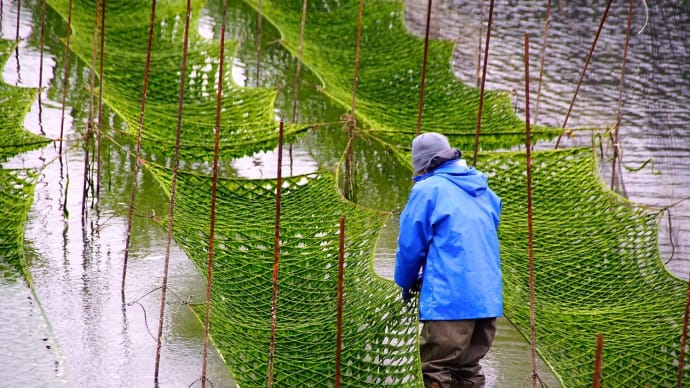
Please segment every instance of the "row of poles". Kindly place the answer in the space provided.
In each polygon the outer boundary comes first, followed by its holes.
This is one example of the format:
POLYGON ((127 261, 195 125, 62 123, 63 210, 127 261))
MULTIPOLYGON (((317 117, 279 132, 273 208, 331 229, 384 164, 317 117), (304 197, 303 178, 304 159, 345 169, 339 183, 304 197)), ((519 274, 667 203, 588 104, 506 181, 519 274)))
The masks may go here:
MULTIPOLYGON (((167 228, 167 237, 155 363, 154 382, 158 384, 160 368, 161 343, 166 300, 168 271, 173 229, 180 142, 187 61, 191 1, 187 0, 186 5, 182 61, 181 60, 175 148, 167 228)), ((100 191, 100 173, 103 73, 105 41, 106 0, 97 0, 95 13, 88 125, 84 140, 88 140, 95 132, 97 149, 96 202, 100 191), (98 74, 97 125, 94 121, 95 66, 97 53, 99 58, 98 74)), ((207 269, 206 304, 204 326, 204 347, 201 379, 202 388, 206 383, 214 246, 216 197, 221 110, 227 4, 224 0, 220 44, 212 184, 209 245, 207 269)), ((530 311, 530 343, 532 363, 531 383, 534 388, 541 380, 537 372, 537 356, 536 349, 533 232, 531 172, 531 150, 529 86, 529 37, 525 32, 525 101, 527 190, 530 311)), ((122 299, 124 304, 127 267, 138 176, 141 163, 141 146, 147 96, 151 56, 155 26, 156 0, 152 0, 137 136, 133 176, 131 188, 122 276, 122 299)), ((271 328, 268 373, 268 387, 273 385, 276 322, 277 317, 282 173, 283 123, 281 119, 279 129, 274 246, 274 260, 272 282, 271 328)), ((345 196, 354 200, 354 183, 352 179, 354 168, 353 151, 356 123, 356 98, 358 79, 364 0, 360 0, 358 16, 351 111, 347 123, 348 142, 345 152, 345 170, 343 186, 345 196)), ((622 116, 622 98, 627 54, 631 30, 633 4, 630 0, 620 82, 616 125, 612 137, 614 148, 611 188, 622 186, 622 181, 617 176, 620 172, 619 128, 622 116)), ((339 265, 337 303, 336 386, 340 387, 340 352, 342 345, 342 314, 345 219, 340 217, 339 265)), ((494 4, 491 0, 484 46, 483 62, 474 146, 473 166, 477 163, 485 86, 494 4)), ((62 83, 63 87, 59 144, 60 163, 62 163, 66 100, 70 67, 70 45, 72 18, 72 0, 68 2, 67 34, 65 40, 65 64, 62 83)), ((559 146, 578 93, 613 1, 609 0, 579 77, 576 89, 561 127, 563 131, 556 141, 555 148, 559 146)), ((416 134, 421 134, 427 59, 432 8, 432 0, 428 0, 427 9, 416 134)), ((300 82, 300 70, 307 11, 307 0, 303 0, 297 66, 291 118, 295 123, 300 82)), ((687 338, 687 329, 690 312, 690 282, 689 278, 676 387, 682 387, 683 372, 687 338)), ((543 36, 539 82, 534 120, 537 119, 547 38, 551 12, 551 1, 548 0, 543 36)), ((41 5, 39 89, 43 87, 43 66, 45 31, 46 1, 42 0, 41 5)), ((597 338, 593 384, 594 388, 600 386, 604 337, 600 334, 597 338)), ((260 86, 262 18, 261 0, 258 0, 256 86, 260 86)), ((84 222, 87 187, 87 173, 90 157, 87 149, 84 159, 84 184, 82 202, 82 222, 84 222)), ((21 0, 18 0, 16 41, 19 42, 21 0)), ((479 6, 483 18, 483 0, 479 6)), ((41 93, 39 93, 39 110, 41 103, 41 93)))
MULTIPOLYGON (((536 387, 538 383, 544 384, 537 371, 535 302, 534 243, 533 223, 532 170, 530 116, 529 36, 526 31, 524 37, 525 79, 525 128, 526 172, 528 240, 529 290, 530 307, 529 322, 532 372, 530 376, 531 386, 536 387)), ((622 60, 617 113, 614 129, 611 138, 613 145, 613 155, 610 185, 611 189, 618 188, 625 192, 623 181, 617 175, 622 176, 619 133, 622 117, 622 107, 625 73, 631 30, 633 7, 633 0, 629 0, 626 35, 622 60)), ((488 56, 491 33, 494 0, 490 3, 484 52, 476 128, 475 134, 473 163, 476 167, 478 153, 488 56)), ((609 0, 580 74, 577 85, 561 127, 562 131, 557 140, 554 148, 558 149, 563 135, 566 131, 567 123, 589 65, 613 0, 609 0)), ((677 373, 677 388, 682 387, 688 327, 690 319, 690 276, 689 274, 686 302, 685 306, 677 373)), ((421 80, 417 126, 417 135, 421 134, 421 128, 429 35, 432 5, 432 0, 428 0, 425 34, 424 55, 421 80)), ((597 388, 601 386, 604 341, 603 333, 596 336, 596 345, 592 386, 597 388)), ((545 53, 551 12, 551 0, 547 0, 547 8, 544 29, 536 107, 538 111, 545 57, 545 53)), ((479 10, 483 15, 483 1, 479 10)), ((481 32, 479 50, 481 54, 481 32)), ((537 118, 535 113, 535 124, 537 118)))

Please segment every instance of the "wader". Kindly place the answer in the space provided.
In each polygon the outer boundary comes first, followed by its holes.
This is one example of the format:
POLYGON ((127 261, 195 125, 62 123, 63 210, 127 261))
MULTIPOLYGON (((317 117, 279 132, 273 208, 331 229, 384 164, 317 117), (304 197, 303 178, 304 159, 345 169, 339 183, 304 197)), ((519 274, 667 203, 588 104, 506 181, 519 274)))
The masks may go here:
POLYGON ((425 388, 484 387, 485 378, 478 360, 483 358, 491 347, 496 331, 496 318, 484 318, 480 319, 440 321, 423 321, 423 326, 420 338, 420 349, 425 388))

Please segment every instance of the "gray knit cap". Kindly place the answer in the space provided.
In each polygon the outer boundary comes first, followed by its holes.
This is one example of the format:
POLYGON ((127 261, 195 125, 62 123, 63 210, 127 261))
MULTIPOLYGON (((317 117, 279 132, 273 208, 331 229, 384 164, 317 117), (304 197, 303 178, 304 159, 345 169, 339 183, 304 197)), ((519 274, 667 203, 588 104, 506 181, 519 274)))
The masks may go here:
POLYGON ((443 135, 438 133, 430 132, 419 135, 412 140, 412 161, 415 173, 425 170, 430 160, 439 153, 451 149, 448 139, 443 135))

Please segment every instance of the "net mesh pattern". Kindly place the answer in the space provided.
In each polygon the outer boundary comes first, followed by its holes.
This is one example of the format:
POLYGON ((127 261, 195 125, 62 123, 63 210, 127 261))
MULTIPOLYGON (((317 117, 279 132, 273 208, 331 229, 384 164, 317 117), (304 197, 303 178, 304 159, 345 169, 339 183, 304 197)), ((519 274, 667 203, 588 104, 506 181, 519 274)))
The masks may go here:
POLYGON ((27 269, 23 253, 24 228, 33 199, 33 195, 35 184, 35 175, 24 172, 10 171, 0 168, 0 278, 13 278, 22 273, 26 280, 30 282, 30 275, 27 269))
MULTIPOLYGON (((604 386, 675 386, 687 284, 667 271, 659 257, 657 235, 660 211, 636 205, 610 191, 600 178, 594 153, 589 149, 535 152, 532 165, 535 295, 537 349, 565 386, 590 386, 592 381, 597 335, 604 335, 603 364, 602 374, 604 386)), ((504 280, 505 315, 529 339, 529 283, 526 172, 524 153, 497 153, 482 155, 479 168, 489 173, 491 186, 505 201, 500 231, 504 280)), ((690 377, 686 368, 684 381, 690 377)))
MULTIPOLYGON (((22 152, 37 148, 47 143, 48 139, 34 134, 25 130, 23 126, 24 119, 37 95, 37 89, 33 88, 16 87, 0 80, 0 126, 0 130, 2 134, 0 137, 0 162, 4 161, 13 156, 22 152)), ((0 39, 0 63, 4 66, 7 60, 16 48, 16 42, 0 39)))
MULTIPOLYGON (((151 1, 107 1, 105 34, 103 100, 126 124, 124 130, 135 139, 138 131, 147 51, 151 1)), ((164 159, 172 156, 174 151, 183 51, 185 1, 157 2, 142 138, 144 151, 164 159)), ((220 39, 207 39, 201 36, 199 24, 204 1, 193 0, 190 21, 189 40, 185 78, 185 88, 180 145, 180 158, 193 161, 210 161, 213 155, 220 48, 220 39)), ((238 42, 226 40, 223 79, 223 98, 221 104, 221 138, 219 144, 221 157, 225 159, 250 155, 256 152, 276 148, 278 132, 273 108, 277 91, 265 88, 242 88, 232 80, 232 57, 238 42)), ((83 61, 97 70, 99 65, 92 66, 95 1, 73 1, 72 16, 72 30, 70 49, 83 61)), ((67 0, 48 0, 50 4, 67 20, 69 9, 67 0)), ((303 129, 289 124, 285 130, 286 139, 291 139, 303 129)))
MULTIPOLYGON (((409 137, 416 132, 424 47, 424 40, 411 35, 404 24, 404 7, 401 1, 364 2, 362 34, 356 102, 356 114, 369 127, 368 136, 379 138, 396 147, 409 147, 409 137)), ((323 91, 349 110, 352 98, 359 6, 359 0, 325 0, 316 2, 309 2, 304 32, 303 62, 322 78, 323 91)), ((430 40, 428 50, 422 131, 437 131, 449 136, 453 144, 462 149, 471 149, 474 141, 479 100, 479 89, 465 85, 456 78, 451 67, 453 44, 446 41, 430 40)), ((508 93, 486 90, 483 104, 481 148, 488 149, 506 148, 524 143, 524 123, 515 115, 508 93)), ((302 1, 262 0, 262 14, 274 24, 281 33, 284 45, 297 56, 298 52, 302 9, 302 1)), ((531 129, 535 140, 551 137, 560 133, 559 129, 536 126, 531 129)), ((257 6, 257 0, 247 0, 251 5, 257 6)))
MULTIPOLYGON (((537 348, 565 386, 587 386, 591 381, 596 335, 604 334, 603 375, 606 386, 670 386, 674 384, 687 283, 670 276, 659 259, 656 237, 659 211, 635 206, 606 190, 596 172, 596 161, 591 151, 576 149, 535 153, 533 167, 535 247, 537 348)), ((281 386, 331 386, 335 362, 335 288, 339 217, 347 217, 343 367, 344 383, 353 386, 420 386, 415 305, 403 306, 396 285, 375 275, 371 266, 377 238, 385 216, 342 201, 332 175, 319 174, 287 179, 282 188, 284 194, 275 368, 275 383, 281 386)), ((222 179, 219 185, 211 326, 213 339, 241 386, 265 386, 269 344, 275 181, 222 179)), ((366 135, 390 145, 399 160, 409 161, 408 145, 415 130, 423 41, 408 34, 404 27, 402 3, 398 1, 366 3, 356 112, 367 126, 366 135)), ((529 333, 525 159, 521 153, 483 153, 478 167, 491 174, 491 185, 504 200, 501 235, 505 285, 505 314, 523 334, 529 333)), ((126 121, 128 134, 137 132, 148 24, 148 1, 108 1, 104 101, 126 121)), ((324 92, 347 108, 351 99, 357 15, 356 0, 310 2, 303 59, 324 82, 324 92)), ((144 132, 144 147, 167 157, 173 150, 182 45, 182 2, 168 2, 158 8, 150 87, 144 132)), ((445 132, 460 149, 472 148, 479 90, 460 84, 450 70, 451 44, 434 41, 430 43, 423 130, 445 132)), ((183 158, 211 160, 218 46, 197 35, 200 1, 195 1, 181 147, 183 158)), ((221 146, 223 157, 239 156, 274 147, 278 139, 273 113, 274 91, 235 86, 227 75, 221 146)), ((179 175, 174 237, 204 275, 208 249, 210 178, 184 173, 179 175)), ((506 148, 524 143, 524 124, 513 115, 508 95, 489 91, 484 102, 481 145, 485 149, 506 148)), ((296 54, 299 40, 301 1, 263 1, 263 11, 283 34, 283 44, 296 54)), ((93 38, 93 2, 74 1, 72 48, 81 60, 90 63, 93 38)), ((164 188, 170 188, 170 172, 147 164, 164 188)), ((534 140, 551 137, 559 130, 536 127, 534 140)), ((3 190, 1 196, 26 200, 26 191, 3 190)), ((67 15, 67 0, 49 0, 63 16, 67 15)), ((22 118, 20 106, 1 114, 22 118)), ((13 187, 12 178, 2 181, 13 187)))
MULTIPOLYGON (((29 275, 24 263, 23 250, 24 227, 33 199, 33 192, 35 184, 35 176, 30 170, 8 170, 0 167, 0 277, 15 277, 17 273, 22 273, 28 281, 29 275)), ((23 128, 24 118, 36 96, 36 89, 16 87, 0 81, 0 139, 0 163, 18 154, 38 147, 49 142, 46 138, 32 134, 23 128)), ((4 65, 16 46, 16 42, 0 39, 0 63, 4 65)))
MULTIPOLYGON (((416 305, 401 302, 396 284, 377 275, 373 272, 373 256, 377 239, 387 215, 350 204, 337 194, 334 177, 328 174, 291 177, 283 182, 280 229, 280 247, 274 380, 275 386, 334 386, 337 292, 340 216, 345 218, 345 256, 341 367, 343 384, 354 387, 371 386, 420 386, 421 371, 418 359, 416 305)), ((271 319, 276 180, 222 180, 218 181, 211 322, 211 336, 240 386, 265 386, 267 382, 271 319)), ((174 240, 187 252, 201 272, 207 273, 211 178, 184 173, 178 175, 174 224, 174 240)), ((165 189, 170 187, 171 172, 158 168, 150 168, 165 189)), ((200 320, 204 317, 204 306, 198 306, 200 320)))

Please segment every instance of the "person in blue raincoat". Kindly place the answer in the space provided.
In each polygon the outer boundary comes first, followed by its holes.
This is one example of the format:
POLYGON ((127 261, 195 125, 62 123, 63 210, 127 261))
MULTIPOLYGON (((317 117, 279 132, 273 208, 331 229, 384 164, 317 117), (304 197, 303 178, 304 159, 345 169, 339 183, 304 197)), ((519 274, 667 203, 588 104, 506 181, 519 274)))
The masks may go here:
POLYGON ((401 215, 394 276, 395 281, 402 289, 402 298, 407 301, 412 293, 419 292, 419 318, 423 325, 420 336, 420 348, 425 387, 482 387, 486 381, 479 362, 491 347, 496 331, 496 318, 502 316, 502 279, 498 233, 502 200, 489 188, 487 176, 466 164, 459 150, 452 148, 444 135, 430 132, 419 135, 412 141, 412 162, 416 174, 408 201, 401 215))

